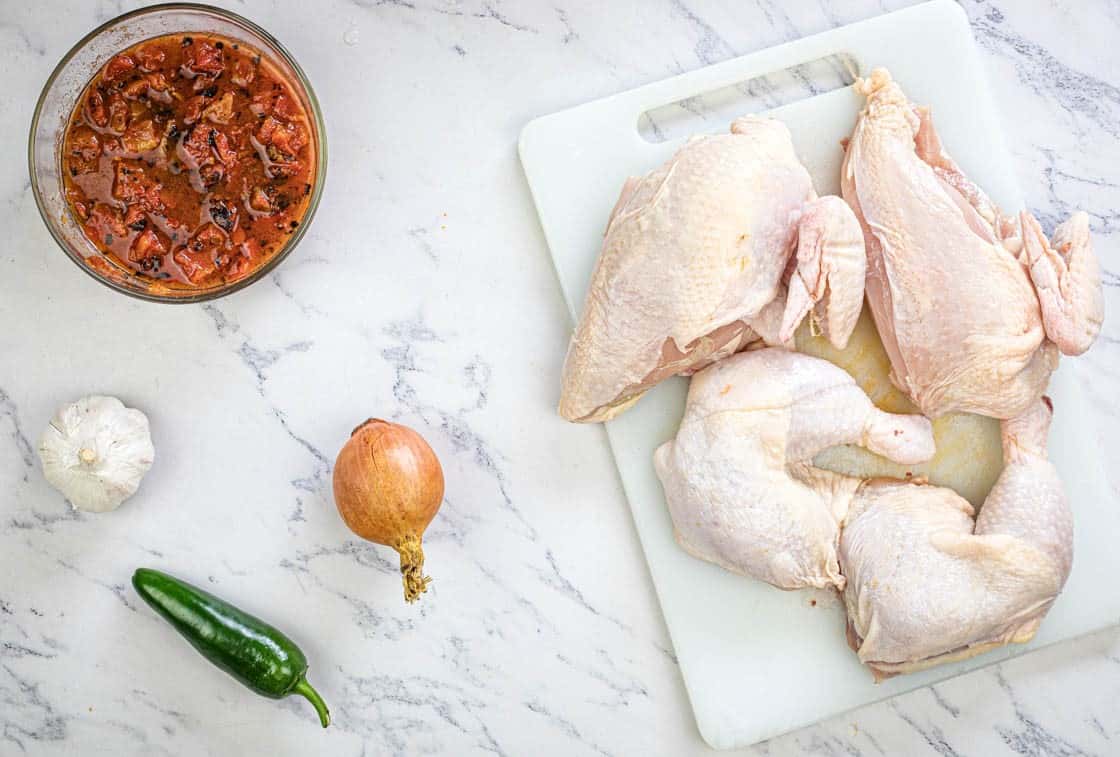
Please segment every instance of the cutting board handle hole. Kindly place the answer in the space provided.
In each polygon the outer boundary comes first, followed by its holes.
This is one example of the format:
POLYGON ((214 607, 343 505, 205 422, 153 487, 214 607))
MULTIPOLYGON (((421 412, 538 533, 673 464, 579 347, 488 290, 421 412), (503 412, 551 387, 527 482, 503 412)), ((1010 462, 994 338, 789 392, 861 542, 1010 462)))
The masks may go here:
POLYGON ((637 130, 644 140, 653 144, 680 139, 695 134, 725 130, 736 117, 768 111, 781 106, 808 99, 851 85, 859 74, 860 67, 855 55, 840 52, 705 92, 645 111, 638 117, 637 130))

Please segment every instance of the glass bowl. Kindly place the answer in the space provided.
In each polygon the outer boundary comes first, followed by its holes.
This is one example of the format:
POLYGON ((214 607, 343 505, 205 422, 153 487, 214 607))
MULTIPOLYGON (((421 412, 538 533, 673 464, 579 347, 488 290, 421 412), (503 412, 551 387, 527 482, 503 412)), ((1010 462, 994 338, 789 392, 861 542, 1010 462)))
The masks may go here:
POLYGON ((150 301, 181 303, 206 301, 235 292, 268 275, 290 254, 306 233, 321 198, 325 180, 327 158, 325 125, 313 89, 296 61, 275 38, 254 23, 232 12, 206 5, 190 3, 169 3, 138 9, 107 22, 86 35, 60 61, 45 84, 36 106, 29 137, 29 166, 32 188, 41 216, 57 243, 83 271, 107 286, 125 294, 150 301), (311 199, 299 226, 282 247, 254 272, 239 280, 207 287, 169 290, 165 287, 153 287, 154 280, 123 272, 105 276, 85 262, 85 257, 100 253, 84 235, 65 199, 62 181, 61 147, 65 129, 76 103, 89 81, 112 56, 126 48, 155 36, 188 33, 211 33, 237 40, 266 54, 288 79, 310 117, 309 124, 317 160, 311 199))

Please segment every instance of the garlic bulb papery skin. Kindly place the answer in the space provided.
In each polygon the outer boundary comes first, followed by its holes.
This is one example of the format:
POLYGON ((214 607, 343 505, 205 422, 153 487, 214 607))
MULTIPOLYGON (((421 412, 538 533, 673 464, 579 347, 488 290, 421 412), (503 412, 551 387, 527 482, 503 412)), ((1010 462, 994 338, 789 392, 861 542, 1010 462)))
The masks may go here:
POLYGON ((154 460, 154 451, 147 417, 141 411, 126 407, 118 398, 107 396, 87 396, 59 409, 42 435, 38 449, 45 479, 63 494, 75 509, 93 512, 104 512, 116 509, 123 501, 135 493, 154 460))

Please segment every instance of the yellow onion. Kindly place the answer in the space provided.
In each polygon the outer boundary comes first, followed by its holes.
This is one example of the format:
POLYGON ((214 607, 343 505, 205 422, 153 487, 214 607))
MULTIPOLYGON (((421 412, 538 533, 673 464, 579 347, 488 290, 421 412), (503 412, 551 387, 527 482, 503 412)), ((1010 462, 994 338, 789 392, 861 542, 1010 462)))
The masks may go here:
POLYGON ((354 533, 367 540, 393 548, 399 553, 406 602, 413 602, 425 591, 431 579, 423 574, 422 534, 442 504, 444 489, 443 472, 437 456, 421 435, 406 426, 372 418, 356 428, 338 455, 333 473, 333 488, 336 505, 343 520, 354 533))

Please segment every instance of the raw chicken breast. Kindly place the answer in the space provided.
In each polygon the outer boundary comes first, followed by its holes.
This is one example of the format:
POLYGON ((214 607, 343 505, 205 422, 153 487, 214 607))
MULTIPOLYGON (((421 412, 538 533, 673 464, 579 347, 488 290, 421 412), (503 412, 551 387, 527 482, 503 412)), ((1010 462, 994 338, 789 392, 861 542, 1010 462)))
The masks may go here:
POLYGON ((1006 217, 962 172, 943 149, 927 110, 916 108, 884 69, 878 69, 855 87, 868 98, 848 145, 841 178, 842 194, 862 223, 867 255, 866 292, 873 316, 892 365, 892 380, 931 418, 956 410, 1009 419, 1026 412, 1040 398, 1061 353, 1078 354, 1088 348, 1099 331, 1104 312, 1100 273, 1090 245, 1087 215, 1079 212, 1055 231, 1053 242, 1047 241, 1034 218, 1024 211, 1017 219, 1006 217))
POLYGON ((802 317, 815 306, 823 327, 837 344, 844 345, 860 311, 864 265, 862 233, 852 211, 836 198, 817 198, 809 176, 795 154, 788 129, 778 121, 751 116, 735 120, 728 134, 693 138, 664 165, 642 178, 629 178, 612 213, 578 327, 573 336, 565 363, 559 412, 566 419, 585 422, 604 421, 625 410, 649 388, 668 376, 695 371, 762 338, 768 344, 787 344, 802 317), (797 255, 789 307, 784 304, 783 280, 796 247, 797 255))

